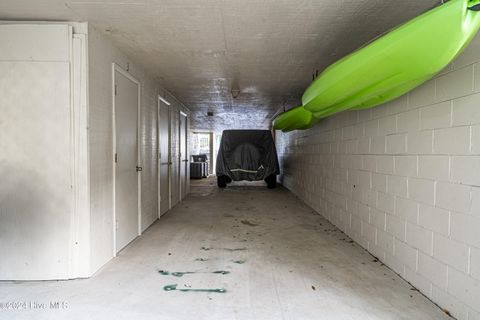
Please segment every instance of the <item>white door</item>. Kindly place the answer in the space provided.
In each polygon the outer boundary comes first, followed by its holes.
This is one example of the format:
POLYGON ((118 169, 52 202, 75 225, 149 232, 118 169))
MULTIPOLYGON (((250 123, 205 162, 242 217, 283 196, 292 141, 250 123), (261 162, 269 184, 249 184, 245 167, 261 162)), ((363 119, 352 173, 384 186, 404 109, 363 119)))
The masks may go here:
POLYGON ((179 155, 180 145, 179 132, 180 134, 179 125, 179 114, 178 110, 171 111, 171 176, 171 207, 173 207, 179 202, 180 198, 180 185, 179 181, 180 175, 180 159, 179 155))
POLYGON ((180 200, 184 199, 187 193, 187 174, 186 176, 187 170, 188 159, 187 150, 187 117, 184 113, 180 113, 180 135, 179 139, 180 147, 180 152, 179 156, 180 162, 180 200))
POLYGON ((159 170, 160 176, 159 180, 160 192, 160 216, 167 212, 170 208, 170 138, 170 107, 164 102, 159 99, 159 121, 158 119, 159 127, 159 170))
POLYGON ((139 211, 138 180, 137 166, 138 164, 138 107, 139 91, 138 83, 134 82, 126 73, 115 69, 115 134, 116 138, 115 171, 115 209, 116 231, 116 252, 118 252, 138 236, 139 232, 139 211))

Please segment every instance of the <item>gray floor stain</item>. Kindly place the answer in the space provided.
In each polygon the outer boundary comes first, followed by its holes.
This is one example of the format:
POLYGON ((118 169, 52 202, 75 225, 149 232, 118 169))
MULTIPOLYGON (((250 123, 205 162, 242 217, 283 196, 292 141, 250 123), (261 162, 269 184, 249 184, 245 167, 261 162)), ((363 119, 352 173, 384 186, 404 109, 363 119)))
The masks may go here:
POLYGON ((257 226, 258 226, 258 224, 250 222, 249 220, 241 220, 240 222, 245 225, 254 227, 257 226))
POLYGON ((239 206, 241 207, 236 207, 235 210, 238 211, 252 211, 256 210, 256 207, 252 206, 248 207, 250 206, 239 206))
POLYGON ((248 250, 248 249, 244 247, 240 248, 221 248, 205 247, 201 247, 201 249, 205 251, 216 250, 223 250, 232 252, 237 251, 243 251, 248 250))
POLYGON ((158 273, 162 275, 168 276, 169 275, 177 277, 181 277, 188 274, 219 274, 224 275, 231 274, 229 273, 231 272, 222 270, 216 271, 195 271, 175 272, 171 272, 163 270, 159 270, 158 273))
POLYGON ((180 289, 176 287, 179 285, 175 284, 170 284, 172 285, 167 285, 162 288, 166 291, 171 291, 190 292, 196 292, 215 293, 226 293, 227 291, 226 289, 222 288, 213 289, 195 288, 188 288, 186 289, 182 288, 180 289))

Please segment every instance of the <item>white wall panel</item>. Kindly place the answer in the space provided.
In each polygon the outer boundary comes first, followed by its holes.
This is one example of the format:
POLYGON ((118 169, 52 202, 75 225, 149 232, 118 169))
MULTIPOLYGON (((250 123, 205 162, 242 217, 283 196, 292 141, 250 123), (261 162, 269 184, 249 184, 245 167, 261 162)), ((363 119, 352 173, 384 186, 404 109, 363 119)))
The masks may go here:
POLYGON ((70 141, 71 124, 70 119, 70 76, 68 63, 38 62, 0 62, 0 108, 1 112, 0 125, 0 175, 2 179, 0 186, 0 251, 2 255, 0 262, 0 279, 47 279, 68 278, 70 238, 70 224, 73 211, 72 171, 70 141))
POLYGON ((67 25, 23 24, 13 24, 9 25, 3 25, 0 29, 1 48, 0 53, 0 60, 17 61, 70 61, 70 55, 71 28, 67 25))
POLYGON ((89 183, 88 140, 88 112, 87 107, 88 103, 87 86, 87 53, 86 48, 87 44, 86 35, 82 34, 76 34, 73 36, 72 49, 72 65, 71 72, 72 86, 71 90, 73 127, 72 133, 73 161, 73 182, 75 197, 75 206, 74 215, 72 221, 72 228, 71 241, 73 245, 71 252, 71 269, 70 274, 74 277, 88 277, 90 274, 90 216, 89 183))
MULTIPOLYGON (((0 250, 6 255, 0 261, 0 279, 62 279, 89 276, 89 227, 87 145, 87 125, 86 39, 84 34, 73 35, 74 26, 64 23, 38 23, 0 22, 0 40, 2 47, 0 54, 0 108, 1 112, 0 121, 0 169, 4 183, 0 184, 0 250)), ((76 29, 85 30, 86 24, 75 23, 76 29)))

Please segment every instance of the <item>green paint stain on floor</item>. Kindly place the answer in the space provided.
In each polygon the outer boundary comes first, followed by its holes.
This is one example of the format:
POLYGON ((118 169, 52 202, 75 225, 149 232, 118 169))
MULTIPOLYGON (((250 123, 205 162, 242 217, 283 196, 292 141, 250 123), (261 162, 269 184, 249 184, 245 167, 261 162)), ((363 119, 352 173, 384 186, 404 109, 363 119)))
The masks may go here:
POLYGON ((197 272, 172 272, 171 274, 172 276, 181 277, 184 275, 189 274, 194 274, 197 272))
POLYGON ((246 248, 221 248, 224 250, 232 252, 237 251, 244 251, 248 249, 246 248))
POLYGON ((177 289, 177 285, 175 284, 171 285, 167 285, 166 287, 165 285, 163 289, 166 291, 173 291, 177 289))
POLYGON ((230 273, 229 271, 215 271, 210 273, 215 274, 219 274, 226 275, 230 273))
POLYGON ((230 273, 230 271, 219 270, 219 271, 196 271, 176 272, 171 272, 163 270, 159 270, 158 273, 162 275, 169 276, 169 275, 177 277, 181 277, 187 274, 217 274, 226 275, 230 273))
POLYGON ((243 264, 246 262, 242 260, 233 260, 233 263, 239 264, 243 264))
POLYGON ((177 288, 177 284, 171 284, 173 285, 168 285, 163 288, 166 291, 171 291, 190 292, 197 292, 216 293, 226 293, 227 291, 226 289, 222 288, 213 289, 195 288, 181 289, 177 288))

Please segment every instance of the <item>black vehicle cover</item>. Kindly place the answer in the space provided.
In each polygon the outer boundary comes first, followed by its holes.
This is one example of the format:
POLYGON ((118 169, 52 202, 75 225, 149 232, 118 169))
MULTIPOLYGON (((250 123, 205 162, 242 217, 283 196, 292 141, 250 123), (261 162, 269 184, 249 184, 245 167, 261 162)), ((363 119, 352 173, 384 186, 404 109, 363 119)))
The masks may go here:
POLYGON ((279 174, 279 165, 275 145, 270 130, 226 130, 223 131, 216 164, 216 172, 217 176, 225 175, 236 181, 246 180, 249 181, 255 181, 262 180, 273 174, 279 174))

